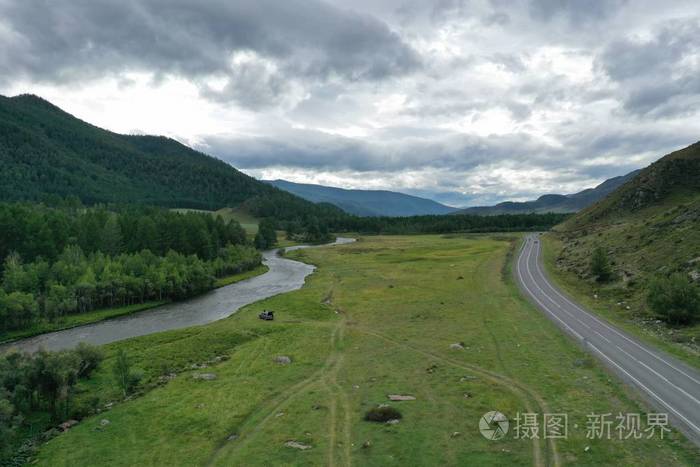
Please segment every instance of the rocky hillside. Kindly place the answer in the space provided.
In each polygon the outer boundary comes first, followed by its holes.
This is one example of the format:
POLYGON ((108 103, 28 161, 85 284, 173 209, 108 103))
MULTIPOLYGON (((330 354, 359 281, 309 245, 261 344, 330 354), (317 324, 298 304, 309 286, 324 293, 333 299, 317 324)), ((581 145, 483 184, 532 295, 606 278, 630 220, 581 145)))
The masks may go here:
MULTIPOLYGON (((654 275, 666 275, 672 272, 681 272, 700 285, 700 142, 668 155, 643 170, 604 199, 577 214, 555 228, 551 244, 555 246, 556 266, 560 272, 576 277, 604 298, 608 298, 618 306, 621 312, 635 319, 653 319, 646 303, 647 286, 654 275), (607 253, 614 271, 614 281, 603 286, 595 282, 590 272, 591 252, 601 246, 607 253)), ((700 326, 676 334, 678 340, 700 340, 700 326)))

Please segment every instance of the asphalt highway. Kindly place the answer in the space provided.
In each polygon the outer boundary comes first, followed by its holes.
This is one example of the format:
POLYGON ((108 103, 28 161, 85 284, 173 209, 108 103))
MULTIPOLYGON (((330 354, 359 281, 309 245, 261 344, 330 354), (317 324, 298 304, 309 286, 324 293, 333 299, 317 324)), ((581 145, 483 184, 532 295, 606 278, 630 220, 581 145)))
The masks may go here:
POLYGON ((624 381, 637 389, 652 406, 655 412, 668 414, 670 423, 684 433, 691 441, 700 447, 700 373, 677 359, 631 336, 605 320, 586 310, 554 285, 548 278, 541 264, 541 242, 538 234, 527 235, 517 259, 515 275, 520 287, 530 300, 559 326, 565 332, 601 361, 624 381))

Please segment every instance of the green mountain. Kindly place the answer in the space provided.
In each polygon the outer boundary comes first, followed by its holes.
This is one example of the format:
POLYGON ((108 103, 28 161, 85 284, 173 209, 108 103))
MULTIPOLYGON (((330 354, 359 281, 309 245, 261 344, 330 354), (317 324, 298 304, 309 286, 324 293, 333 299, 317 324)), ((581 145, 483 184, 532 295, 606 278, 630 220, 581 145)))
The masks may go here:
POLYGON ((553 233, 557 239, 556 258, 557 269, 586 281, 602 296, 607 296, 617 303, 624 303, 624 311, 629 306, 630 319, 636 316, 652 316, 645 298, 652 277, 679 272, 700 285, 700 142, 686 148, 669 154, 644 169, 603 199, 573 216, 557 227, 553 233), (590 260, 593 250, 602 247, 609 258, 615 278, 610 284, 596 284, 590 270, 590 260))
POLYGON ((22 95, 10 98, 0 95, 0 201, 30 200, 35 201, 54 197, 76 196, 88 204, 103 202, 149 204, 170 207, 208 209, 240 206, 259 217, 275 216, 280 219, 291 219, 312 215, 321 217, 343 215, 337 208, 327 205, 316 205, 243 174, 223 161, 206 155, 166 137, 123 135, 101 129, 76 118, 41 98, 31 95, 22 95))
POLYGON ((419 215, 437 215, 455 212, 456 208, 446 206, 432 200, 396 192, 381 190, 354 190, 311 184, 296 183, 283 180, 265 181, 274 186, 316 203, 323 202, 332 204, 351 214, 362 216, 378 216, 401 217, 419 215))
POLYGON ((559 213, 571 213, 580 211, 606 196, 640 172, 636 170, 625 175, 606 180, 594 188, 587 189, 577 193, 567 195, 557 194, 547 194, 540 197, 536 200, 521 202, 506 201, 492 206, 480 206, 467 208, 456 212, 462 214, 488 215, 507 214, 540 213, 552 212, 559 213))

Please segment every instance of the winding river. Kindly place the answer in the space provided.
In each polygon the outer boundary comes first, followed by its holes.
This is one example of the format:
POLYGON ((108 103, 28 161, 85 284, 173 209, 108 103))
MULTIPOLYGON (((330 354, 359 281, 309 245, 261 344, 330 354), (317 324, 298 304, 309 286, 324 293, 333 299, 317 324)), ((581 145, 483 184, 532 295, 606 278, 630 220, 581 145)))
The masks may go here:
MULTIPOLYGON (((10 343, 0 347, 0 353, 6 350, 13 349, 28 352, 34 352, 41 348, 51 351, 71 348, 82 342, 99 345, 164 331, 206 324, 228 317, 243 307, 257 301, 301 288, 304 284, 305 278, 315 270, 314 266, 277 256, 277 250, 270 250, 263 253, 263 263, 269 267, 269 271, 259 276, 213 290, 189 300, 167 304, 157 308, 122 317, 64 330, 44 334, 10 343)), ((351 238, 338 237, 334 243, 325 246, 351 243, 355 240, 351 238)), ((311 247, 304 245, 285 248, 288 251, 311 247)))

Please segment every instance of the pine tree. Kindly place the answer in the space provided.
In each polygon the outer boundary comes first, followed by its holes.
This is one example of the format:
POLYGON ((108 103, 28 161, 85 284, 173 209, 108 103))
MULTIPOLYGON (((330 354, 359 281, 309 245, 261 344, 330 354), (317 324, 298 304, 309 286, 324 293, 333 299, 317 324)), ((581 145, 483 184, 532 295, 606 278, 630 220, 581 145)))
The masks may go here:
POLYGON ((611 280, 613 275, 607 254, 602 247, 597 247, 594 251, 591 260, 591 272, 598 282, 607 282, 611 280))
POLYGON ((110 216, 104 225, 101 236, 100 250, 106 254, 113 256, 115 256, 121 253, 123 248, 122 241, 122 235, 120 226, 116 216, 110 216))

